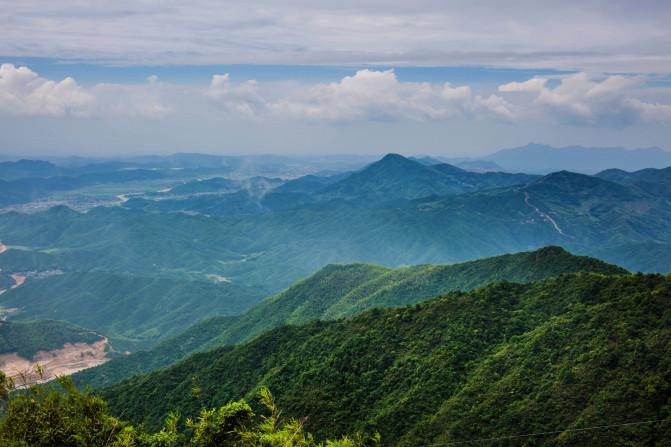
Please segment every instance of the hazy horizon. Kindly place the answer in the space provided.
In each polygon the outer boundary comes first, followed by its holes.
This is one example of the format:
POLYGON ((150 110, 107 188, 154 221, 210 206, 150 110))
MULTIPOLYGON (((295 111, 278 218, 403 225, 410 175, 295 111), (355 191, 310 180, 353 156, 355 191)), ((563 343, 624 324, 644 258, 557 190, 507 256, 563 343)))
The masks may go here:
POLYGON ((671 9, 664 1, 571 2, 560 8, 545 2, 516 1, 495 10, 483 2, 344 2, 332 5, 298 0, 262 1, 251 7, 241 2, 165 2, 160 5, 119 2, 112 4, 86 4, 70 0, 51 6, 38 1, 0 2, 3 31, 0 53, 0 154, 104 156, 185 152, 306 155, 351 153, 372 155, 393 152, 461 157, 481 156, 500 148, 520 146, 535 141, 556 146, 583 146, 666 147, 671 136, 671 60, 669 53, 671 9))

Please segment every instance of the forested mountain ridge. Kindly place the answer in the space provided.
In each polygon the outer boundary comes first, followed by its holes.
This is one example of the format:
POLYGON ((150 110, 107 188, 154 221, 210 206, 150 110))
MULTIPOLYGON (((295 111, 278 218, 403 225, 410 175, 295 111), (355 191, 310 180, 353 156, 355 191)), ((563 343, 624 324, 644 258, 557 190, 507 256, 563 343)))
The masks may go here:
POLYGON ((498 281, 528 282, 572 272, 592 272, 606 274, 624 274, 625 270, 591 258, 575 256, 558 247, 546 247, 535 251, 501 256, 452 265, 426 265, 392 269, 366 264, 344 264, 327 266, 307 278, 296 283, 284 291, 261 302, 240 316, 214 318, 203 322, 147 351, 134 353, 127 357, 115 359, 104 365, 76 374, 76 382, 97 387, 112 384, 131 375, 167 366, 191 353, 247 341, 270 329, 287 324, 302 324, 319 319, 336 319, 348 316, 376 307, 386 307, 413 304, 456 290, 468 290, 498 281))
POLYGON ((92 331, 62 321, 48 320, 35 320, 31 321, 0 321, 0 354, 15 353, 30 360, 37 351, 47 351, 63 347, 67 343, 91 343, 102 340, 102 336, 92 331))
POLYGON ((484 189, 526 183, 535 180, 536 176, 521 174, 495 173, 480 173, 470 172, 445 163, 429 166, 396 154, 389 154, 381 159, 318 192, 319 199, 341 199, 367 205, 404 200, 410 200, 435 195, 457 194, 484 189))
POLYGON ((150 346, 157 341, 175 335, 203 318, 218 315, 236 315, 248 309, 263 298, 259 292, 232 284, 210 280, 194 280, 100 272, 70 272, 43 278, 30 278, 22 286, 5 292, 2 296, 2 306, 17 308, 16 312, 11 317, 15 319, 41 319, 48 318, 68 321, 97 331, 110 337, 115 345, 124 350, 150 346))
MULTIPOLYGON (((643 256, 629 256, 633 245, 671 242, 671 205, 665 195, 595 177, 559 172, 521 184, 452 195, 430 196, 385 207, 378 204, 367 207, 364 200, 354 204, 341 199, 315 203, 303 202, 306 192, 267 193, 261 200, 274 200, 278 209, 258 214, 259 200, 249 201, 249 191, 230 194, 228 199, 198 196, 185 200, 203 204, 205 210, 224 210, 224 216, 211 217, 173 212, 158 213, 118 208, 95 208, 85 214, 71 212, 59 207, 29 216, 13 213, 0 214, 0 230, 5 244, 40 253, 57 253, 59 262, 73 270, 92 268, 97 270, 145 273, 189 271, 221 275, 241 285, 259 287, 270 293, 276 292, 328 263, 357 261, 392 266, 428 263, 451 263, 556 244, 585 255, 605 255, 607 261, 622 265, 631 270, 664 271, 671 262, 670 256, 657 257, 657 267, 643 256), (297 205, 290 202, 296 194, 301 197, 297 205)), ((404 158, 402 165, 410 163, 422 169, 434 169, 404 158)), ((352 178, 353 174, 325 187, 333 187, 352 178)), ((0 259, 0 264, 9 257, 6 252, 0 259)), ((2 265, 5 271, 13 265, 2 265)), ((321 194, 313 191, 306 196, 321 194)))
POLYGON ((671 436, 669 424, 639 429, 625 426, 604 431, 560 433, 565 429, 670 418, 667 399, 671 398, 671 366, 666 354, 671 343, 671 278, 658 275, 603 275, 591 273, 574 273, 528 284, 497 283, 471 292, 455 292, 415 306, 371 310, 348 319, 277 328, 246 344, 195 355, 163 371, 137 377, 102 391, 112 411, 156 427, 168 409, 177 409, 187 416, 198 411, 202 399, 210 406, 242 397, 259 386, 269 386, 289 415, 308 415, 307 427, 322 437, 353 430, 379 431, 386 444, 410 446, 559 430, 535 441, 539 445, 638 445, 671 436), (196 397, 190 392, 195 385, 202 391, 196 397))

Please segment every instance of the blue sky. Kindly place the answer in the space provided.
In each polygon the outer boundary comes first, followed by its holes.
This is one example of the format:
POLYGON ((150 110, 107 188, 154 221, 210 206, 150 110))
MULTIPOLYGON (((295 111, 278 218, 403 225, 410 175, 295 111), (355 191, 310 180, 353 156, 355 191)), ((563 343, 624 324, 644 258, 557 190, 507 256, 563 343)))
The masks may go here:
POLYGON ((361 69, 382 70, 393 68, 400 81, 409 82, 433 82, 480 83, 495 84, 516 81, 523 81, 534 76, 568 74, 576 71, 566 70, 534 68, 502 68, 478 66, 402 66, 360 65, 356 66, 340 65, 263 65, 241 64, 217 65, 140 65, 136 66, 99 64, 49 58, 0 56, 3 63, 9 63, 18 66, 27 66, 41 75, 51 79, 61 79, 69 76, 84 84, 95 84, 101 82, 112 82, 128 84, 144 82, 149 76, 154 75, 167 82, 192 83, 209 83, 213 74, 226 73, 237 79, 255 79, 259 81, 297 80, 307 82, 335 82, 361 69))
POLYGON ((478 155, 532 141, 558 145, 584 144, 592 146, 667 147, 671 134, 671 10, 666 1, 567 1, 558 9, 555 2, 515 0, 496 4, 480 0, 354 1, 264 0, 252 3, 239 1, 87 2, 64 0, 57 2, 0 0, 0 153, 17 155, 64 154, 98 155, 192 151, 224 153, 381 153, 390 151, 457 156, 478 155))

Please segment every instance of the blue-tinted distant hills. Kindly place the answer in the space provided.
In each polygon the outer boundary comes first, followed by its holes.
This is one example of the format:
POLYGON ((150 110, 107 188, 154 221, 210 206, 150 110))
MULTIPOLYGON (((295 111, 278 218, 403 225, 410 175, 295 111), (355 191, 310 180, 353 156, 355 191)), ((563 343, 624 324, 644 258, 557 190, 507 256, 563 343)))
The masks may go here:
POLYGON ((62 175, 68 171, 67 169, 59 167, 46 161, 40 160, 32 160, 23 159, 16 161, 12 161, 0 162, 0 179, 8 181, 26 178, 43 177, 62 175))
POLYGON ((457 194, 491 188, 526 183, 534 180, 537 176, 522 174, 496 173, 480 173, 472 172, 430 158, 424 158, 415 160, 404 157, 398 154, 388 154, 380 160, 329 186, 320 192, 321 198, 340 199, 366 204, 387 203, 402 200, 412 200, 434 195, 457 194), (430 165, 425 163, 438 161, 438 164, 430 165))
POLYGON ((658 148, 627 149, 619 147, 603 148, 595 147, 573 146, 558 148, 546 145, 532 143, 525 146, 501 150, 493 154, 483 158, 483 160, 494 162, 504 170, 510 172, 522 172, 542 174, 563 170, 593 174, 606 169, 613 168, 632 170, 638 170, 646 168, 660 168, 671 166, 671 152, 658 148))

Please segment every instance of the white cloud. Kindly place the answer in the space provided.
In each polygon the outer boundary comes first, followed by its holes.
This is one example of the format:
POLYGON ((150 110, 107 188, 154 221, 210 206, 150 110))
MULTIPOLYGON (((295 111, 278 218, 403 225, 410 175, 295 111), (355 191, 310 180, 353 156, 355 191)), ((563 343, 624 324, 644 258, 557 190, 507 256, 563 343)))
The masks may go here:
POLYGON ((266 102, 262 96, 258 93, 257 82, 254 80, 249 80, 241 84, 233 84, 228 73, 221 75, 213 75, 209 88, 207 92, 207 96, 212 99, 215 104, 229 111, 251 117, 258 116, 258 114, 263 112, 266 107, 266 102))
POLYGON ((27 67, 16 67, 11 64, 1 64, 0 69, 0 113, 23 116, 45 116, 62 117, 66 116, 85 117, 115 116, 157 118, 164 116, 173 110, 165 105, 158 85, 155 85, 157 78, 149 77, 149 85, 127 85, 102 83, 88 88, 80 86, 71 76, 59 81, 43 78, 27 67))
POLYGON ((97 106, 93 115, 103 117, 120 117, 154 119, 160 119, 174 112, 174 108, 168 104, 165 97, 169 95, 166 91, 169 87, 151 81, 147 84, 124 84, 100 83, 91 88, 91 92, 96 98, 97 106))
POLYGON ((543 90, 548 80, 544 78, 533 78, 523 82, 513 82, 503 85, 499 86, 498 89, 501 92, 537 92, 543 90))
POLYGON ((214 75, 207 95, 223 108, 249 116, 268 117, 314 121, 339 122, 370 120, 377 121, 402 120, 415 121, 436 120, 459 116, 474 118, 492 116, 508 118, 512 116, 504 99, 495 95, 485 98, 473 94, 469 86, 452 87, 448 82, 441 87, 429 83, 400 82, 393 70, 380 71, 363 69, 350 76, 346 76, 337 82, 318 84, 293 90, 288 94, 281 94, 275 98, 265 98, 255 82, 250 81, 234 85, 228 75, 214 75))
POLYGON ((0 113, 7 115, 28 116, 118 117, 160 119, 172 114, 209 113, 208 101, 229 116, 273 121, 318 122, 324 123, 377 121, 420 122, 458 119, 533 122, 540 118, 549 122, 588 126, 623 126, 643 122, 671 122, 671 106, 645 95, 645 77, 616 75, 596 76, 583 73, 552 77, 537 77, 521 82, 514 82, 498 86, 500 94, 484 91, 475 92, 472 86, 400 81, 393 70, 360 70, 335 82, 311 84, 295 82, 289 84, 259 83, 253 80, 234 82, 228 74, 214 75, 208 86, 189 86, 160 82, 154 74, 144 82, 129 84, 102 83, 83 87, 70 77, 60 80, 45 79, 26 67, 5 64, 0 67, 0 113))
POLYGON ((671 106, 646 102, 635 97, 635 89, 643 85, 645 81, 644 77, 615 75, 596 77, 591 76, 586 73, 578 73, 561 77, 556 80, 557 84, 552 86, 549 78, 538 77, 522 82, 514 82, 498 86, 498 91, 506 93, 522 93, 534 96, 530 102, 525 95, 514 103, 524 116, 539 115, 574 124, 615 126, 630 125, 640 120, 651 121, 663 121, 671 118, 671 106))
POLYGON ((64 115, 85 116, 90 114, 95 104, 95 97, 77 84, 75 80, 69 77, 59 81, 55 81, 42 78, 27 67, 16 67, 11 64, 1 64, 0 69, 0 111, 10 114, 25 115, 66 116, 64 115))

